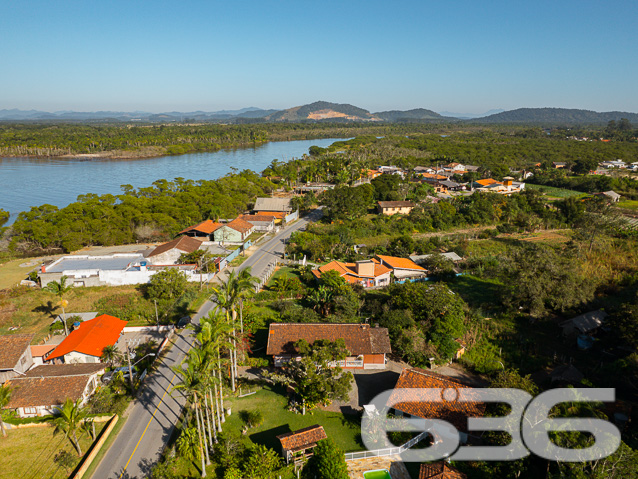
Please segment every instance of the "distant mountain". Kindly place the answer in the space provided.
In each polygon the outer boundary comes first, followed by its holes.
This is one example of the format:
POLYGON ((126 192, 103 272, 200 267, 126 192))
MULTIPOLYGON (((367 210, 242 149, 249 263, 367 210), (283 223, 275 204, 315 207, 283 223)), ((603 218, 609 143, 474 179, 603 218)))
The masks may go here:
POLYGON ((385 121, 391 122, 395 122, 415 120, 437 120, 442 121, 455 119, 451 117, 445 117, 431 110, 420 108, 406 111, 393 110, 375 113, 373 115, 385 121))
POLYGON ((281 121, 328 120, 379 121, 367 110, 348 104, 339 104, 322 101, 318 101, 310 104, 299 106, 276 112, 265 117, 266 121, 281 121))
POLYGON ((445 111, 441 111, 440 114, 444 116, 456 118, 461 119, 469 119, 480 118, 488 116, 506 111, 502 109, 493 109, 483 113, 479 114, 465 113, 458 113, 445 111))
POLYGON ((605 124, 612 120, 618 121, 622 118, 627 118, 630 122, 634 123, 638 122, 638 114, 634 113, 614 111, 610 112, 597 112, 588 110, 555 108, 521 108, 516 110, 506 111, 482 118, 478 118, 470 121, 481 123, 522 123, 552 125, 601 124, 605 124))

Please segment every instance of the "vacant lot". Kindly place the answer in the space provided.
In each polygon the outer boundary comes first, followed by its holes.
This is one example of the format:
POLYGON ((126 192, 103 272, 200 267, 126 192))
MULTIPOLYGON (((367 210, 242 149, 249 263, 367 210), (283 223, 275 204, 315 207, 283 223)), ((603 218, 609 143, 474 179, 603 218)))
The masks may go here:
POLYGON ((532 184, 526 184, 526 188, 540 191, 548 197, 553 198, 566 198, 574 196, 588 196, 587 193, 580 192, 578 191, 548 186, 532 184))
MULTIPOLYGON (((5 479, 19 478, 23 479, 40 478, 63 479, 67 478, 72 470, 66 470, 54 462, 54 458, 57 453, 63 450, 69 451, 76 459, 74 467, 78 464, 80 459, 70 441, 62 435, 53 435, 54 428, 49 426, 43 427, 33 427, 10 430, 6 438, 0 438, 0 458, 2 458, 2 465, 0 469, 0 478, 5 479)), ((80 440, 82 451, 85 454, 92 442, 91 437, 83 436, 80 440)), ((106 423, 96 423, 96 431, 98 435, 106 423)))

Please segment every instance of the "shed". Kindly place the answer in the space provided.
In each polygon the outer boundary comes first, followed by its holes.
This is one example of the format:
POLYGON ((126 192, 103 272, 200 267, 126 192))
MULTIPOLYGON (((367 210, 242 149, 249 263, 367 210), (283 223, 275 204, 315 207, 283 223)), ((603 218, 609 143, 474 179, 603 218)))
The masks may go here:
POLYGON ((596 311, 591 311, 565 321, 561 322, 560 325, 563 329, 563 334, 568 335, 577 331, 581 334, 585 334, 593 331, 601 326, 602 326, 604 320, 608 314, 602 310, 598 310, 596 311))
POLYGON ((285 434, 277 436, 282 446, 282 454, 288 464, 292 461, 302 460, 311 455, 312 451, 319 441, 328 438, 322 426, 318 425, 314 425, 285 434), (305 452, 310 450, 310 452, 305 452))

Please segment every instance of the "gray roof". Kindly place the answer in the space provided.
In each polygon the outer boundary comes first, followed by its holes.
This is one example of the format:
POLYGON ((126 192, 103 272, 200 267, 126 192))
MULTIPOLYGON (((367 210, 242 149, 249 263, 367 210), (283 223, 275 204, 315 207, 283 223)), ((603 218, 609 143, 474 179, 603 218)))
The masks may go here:
POLYGON ((611 197, 615 199, 619 199, 621 196, 621 195, 612 190, 607 191, 603 192, 603 194, 609 197, 611 197))
POLYGON ((560 326, 566 328, 574 328, 583 333, 585 333, 596 329, 602 325, 603 321, 608 315, 605 311, 601 310, 591 311, 570 319, 561 323, 560 326))
POLYGON ((125 270, 129 264, 138 262, 145 259, 142 254, 112 254, 114 255, 92 256, 79 255, 77 256, 65 256, 45 267, 45 273, 63 273, 64 271, 81 270, 125 270))
MULTIPOLYGON (((428 254, 426 255, 414 255, 408 256, 411 260, 418 264, 420 264, 430 257, 435 255, 431 254, 428 254)), ((447 252, 445 253, 441 253, 440 255, 450 260, 455 262, 463 260, 457 253, 453 252, 447 252)))
POLYGON ((444 181, 439 181, 439 184, 445 186, 449 188, 454 188, 462 185, 459 185, 461 184, 451 180, 442 180, 444 181))
POLYGON ((468 171, 475 172, 473 171, 478 171, 480 167, 479 166, 469 165, 467 165, 467 164, 463 166, 465 166, 465 170, 468 171))
POLYGON ((287 212, 292 211, 291 203, 291 198, 257 198, 255 203, 254 210, 259 211, 264 211, 287 212))

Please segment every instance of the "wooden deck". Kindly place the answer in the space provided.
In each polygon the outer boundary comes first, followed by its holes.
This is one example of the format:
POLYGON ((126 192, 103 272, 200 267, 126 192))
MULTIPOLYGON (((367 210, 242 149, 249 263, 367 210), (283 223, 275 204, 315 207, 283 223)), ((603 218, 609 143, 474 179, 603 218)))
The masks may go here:
POLYGON ((363 472, 382 469, 390 470, 391 479, 412 479, 398 454, 393 456, 388 456, 354 460, 346 462, 350 479, 364 479, 363 472))

